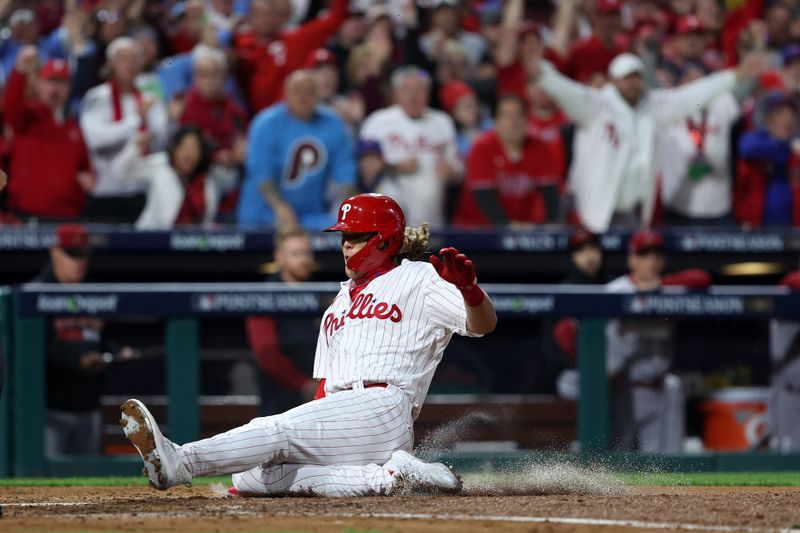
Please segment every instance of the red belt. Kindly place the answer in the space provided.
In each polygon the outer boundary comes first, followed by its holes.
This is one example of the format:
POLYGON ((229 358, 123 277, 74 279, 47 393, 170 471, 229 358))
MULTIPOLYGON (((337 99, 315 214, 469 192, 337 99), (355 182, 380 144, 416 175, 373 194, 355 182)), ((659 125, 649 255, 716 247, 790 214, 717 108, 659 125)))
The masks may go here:
MULTIPOLYGON (((369 388, 378 387, 385 388, 389 385, 386 383, 370 383, 368 384, 363 384, 364 389, 365 388, 369 388)), ((348 389, 346 390, 352 390, 352 388, 348 389)))
MULTIPOLYGON (((325 397, 325 393, 324 389, 326 380, 322 378, 319 383, 316 395, 315 394, 314 401, 325 397)), ((385 388, 389 385, 386 383, 368 383, 363 385, 364 388, 371 388, 378 387, 385 388)), ((353 390, 352 387, 342 390, 353 390)))

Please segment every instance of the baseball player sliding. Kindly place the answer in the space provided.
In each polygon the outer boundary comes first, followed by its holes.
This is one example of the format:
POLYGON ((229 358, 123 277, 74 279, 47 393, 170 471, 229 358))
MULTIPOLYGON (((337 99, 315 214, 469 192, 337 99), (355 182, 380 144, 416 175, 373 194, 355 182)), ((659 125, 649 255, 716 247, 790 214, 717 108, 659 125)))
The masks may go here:
POLYGON ((190 482, 196 476, 231 473, 234 490, 243 495, 270 495, 301 493, 331 496, 385 495, 401 487, 458 492, 461 480, 442 463, 425 463, 412 456, 413 423, 420 411, 435 370, 453 334, 479 337, 494 330, 497 321, 493 304, 477 283, 474 264, 452 247, 443 249, 427 263, 412 260, 428 248, 428 227, 406 228, 404 212, 392 198, 376 194, 360 194, 344 201, 339 210, 337 223, 324 231, 340 231, 347 278, 322 320, 316 349, 314 377, 321 380, 316 400, 278 415, 256 418, 247 424, 210 438, 178 446, 163 436, 148 409, 134 398, 121 405, 123 430, 142 456, 150 483, 159 490, 190 482))

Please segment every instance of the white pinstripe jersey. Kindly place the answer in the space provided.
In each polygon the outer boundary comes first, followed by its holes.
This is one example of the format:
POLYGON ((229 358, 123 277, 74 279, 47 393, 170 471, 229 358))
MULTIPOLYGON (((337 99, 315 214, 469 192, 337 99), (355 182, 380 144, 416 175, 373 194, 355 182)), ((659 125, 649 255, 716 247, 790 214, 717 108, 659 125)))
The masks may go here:
POLYGON ((326 378, 326 393, 352 387, 357 381, 394 384, 409 393, 412 398, 414 419, 418 415, 435 370, 453 333, 471 336, 481 336, 466 331, 466 309, 463 297, 455 286, 442 279, 428 262, 403 260, 401 265, 369 282, 352 302, 349 293, 352 281, 343 282, 341 290, 325 313, 321 323, 315 358, 314 378, 326 378))

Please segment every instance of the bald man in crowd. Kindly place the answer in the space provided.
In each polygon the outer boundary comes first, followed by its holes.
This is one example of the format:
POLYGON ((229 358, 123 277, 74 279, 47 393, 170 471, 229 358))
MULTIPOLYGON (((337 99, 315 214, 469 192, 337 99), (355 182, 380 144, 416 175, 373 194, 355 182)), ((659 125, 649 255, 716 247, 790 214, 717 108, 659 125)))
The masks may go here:
POLYGON ((259 113, 253 121, 249 133, 246 173, 238 208, 238 223, 246 227, 287 226, 299 224, 311 231, 320 230, 335 223, 335 213, 341 200, 355 192, 356 174, 352 142, 340 117, 331 109, 320 106, 316 83, 311 71, 299 70, 290 75, 286 81, 284 101, 259 113))

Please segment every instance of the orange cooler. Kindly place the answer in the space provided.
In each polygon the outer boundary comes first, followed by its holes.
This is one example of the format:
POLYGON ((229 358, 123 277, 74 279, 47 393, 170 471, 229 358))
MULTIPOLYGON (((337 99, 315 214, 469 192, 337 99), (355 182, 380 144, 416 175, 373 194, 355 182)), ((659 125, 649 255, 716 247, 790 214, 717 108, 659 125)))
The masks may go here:
POLYGON ((769 394, 769 389, 765 387, 732 387, 717 391, 709 395, 707 400, 700 405, 700 410, 704 415, 704 444, 707 449, 726 451, 737 451, 748 450, 757 444, 765 434, 767 401, 769 394))

